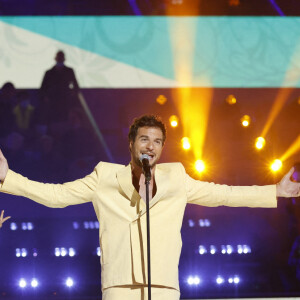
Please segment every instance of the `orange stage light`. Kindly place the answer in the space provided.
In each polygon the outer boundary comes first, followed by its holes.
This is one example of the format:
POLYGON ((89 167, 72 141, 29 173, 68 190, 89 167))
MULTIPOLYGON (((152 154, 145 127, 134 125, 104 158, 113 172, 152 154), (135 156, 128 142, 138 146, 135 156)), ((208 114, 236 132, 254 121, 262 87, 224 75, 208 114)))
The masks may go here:
POLYGON ((255 146, 258 150, 261 150, 265 145, 265 139, 263 137, 259 137, 256 139, 255 146))
POLYGON ((272 162, 271 167, 271 169, 274 173, 275 172, 279 171, 282 167, 282 161, 278 159, 276 159, 272 162))
POLYGON ((202 173, 205 169, 205 165, 203 160, 196 160, 195 165, 195 169, 198 171, 196 172, 202 173))
POLYGON ((179 123, 178 117, 176 115, 172 115, 169 119, 169 120, 171 127, 177 127, 178 125, 178 121, 179 123))
POLYGON ((182 146, 184 150, 189 150, 191 147, 190 139, 187 137, 183 137, 181 141, 182 142, 182 146))

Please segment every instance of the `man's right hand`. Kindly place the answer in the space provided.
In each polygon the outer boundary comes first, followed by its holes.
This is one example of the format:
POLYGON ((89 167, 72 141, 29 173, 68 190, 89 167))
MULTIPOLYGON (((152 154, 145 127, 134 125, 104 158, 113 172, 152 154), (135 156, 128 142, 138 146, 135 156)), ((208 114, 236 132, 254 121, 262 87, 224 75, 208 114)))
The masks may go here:
POLYGON ((8 171, 8 165, 7 161, 2 152, 0 148, 0 180, 3 182, 5 178, 8 171))

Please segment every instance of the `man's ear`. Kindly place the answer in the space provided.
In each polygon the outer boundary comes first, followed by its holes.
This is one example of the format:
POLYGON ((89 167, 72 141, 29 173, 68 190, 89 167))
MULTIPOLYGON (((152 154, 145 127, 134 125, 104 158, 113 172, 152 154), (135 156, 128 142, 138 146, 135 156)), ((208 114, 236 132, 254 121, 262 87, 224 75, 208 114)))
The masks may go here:
POLYGON ((130 153, 132 150, 132 146, 133 142, 131 140, 129 143, 129 147, 130 153))

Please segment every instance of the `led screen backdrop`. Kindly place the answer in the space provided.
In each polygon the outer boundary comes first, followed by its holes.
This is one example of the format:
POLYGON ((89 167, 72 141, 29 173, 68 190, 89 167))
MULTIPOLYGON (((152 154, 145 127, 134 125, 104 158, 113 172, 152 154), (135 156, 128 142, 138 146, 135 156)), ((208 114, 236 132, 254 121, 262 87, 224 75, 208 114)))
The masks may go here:
POLYGON ((39 88, 44 71, 52 65, 55 52, 60 48, 66 52, 67 64, 74 68, 82 88, 142 88, 146 87, 157 88, 163 87, 167 88, 183 86, 206 87, 300 87, 300 17, 148 17, 124 16, 118 17, 112 16, 98 17, 53 16, 49 17, 0 17, 0 30, 1 42, 0 51, 2 58, 1 62, 0 85, 7 81, 13 81, 18 88, 39 88), (180 64, 190 64, 189 81, 179 80, 184 70, 180 70, 180 64))

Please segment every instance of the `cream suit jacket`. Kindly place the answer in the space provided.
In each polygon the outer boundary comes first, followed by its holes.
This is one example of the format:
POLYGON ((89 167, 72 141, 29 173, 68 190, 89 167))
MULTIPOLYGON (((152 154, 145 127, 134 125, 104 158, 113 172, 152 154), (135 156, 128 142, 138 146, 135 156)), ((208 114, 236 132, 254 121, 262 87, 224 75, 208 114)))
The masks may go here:
MULTIPOLYGON (((100 162, 91 174, 82 179, 63 184, 45 184, 33 181, 9 170, 5 180, 0 187, 0 191, 27 197, 46 206, 59 208, 91 201, 92 202, 100 224, 99 232, 101 252, 101 267, 102 289, 118 285, 141 284, 147 284, 146 221, 146 208, 145 204, 132 184, 131 165, 126 166, 115 164, 100 162)), ((209 206, 218 206, 223 205, 235 207, 241 206, 256 207, 276 207, 277 203, 275 185, 243 187, 234 187, 195 180, 187 175, 183 166, 179 163, 165 163, 156 165, 155 176, 157 191, 150 203, 151 241, 151 268, 152 284, 171 287, 179 290, 178 273, 178 266, 182 243, 180 234, 185 207, 187 203, 209 206)))

